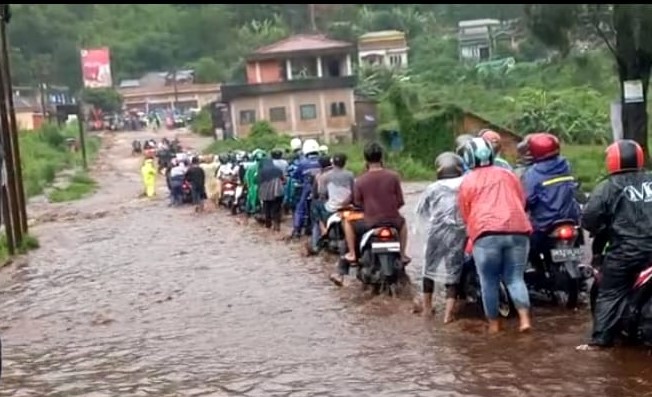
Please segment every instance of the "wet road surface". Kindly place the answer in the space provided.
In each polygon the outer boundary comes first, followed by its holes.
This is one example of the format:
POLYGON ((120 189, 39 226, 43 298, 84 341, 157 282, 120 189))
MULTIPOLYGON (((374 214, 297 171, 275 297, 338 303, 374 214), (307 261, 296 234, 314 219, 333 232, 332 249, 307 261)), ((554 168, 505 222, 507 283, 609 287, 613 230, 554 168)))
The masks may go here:
MULTIPOLYGON (((470 318, 445 327, 410 314, 409 303, 380 298, 370 300, 361 295, 355 285, 342 292, 329 285, 322 260, 302 258, 295 247, 264 236, 256 226, 243 227, 224 213, 195 216, 190 208, 170 209, 162 197, 153 202, 139 199, 138 159, 128 158, 132 134, 116 138, 95 172, 103 187, 95 196, 79 203, 56 206, 35 204, 30 213, 42 223, 34 228, 43 248, 30 255, 28 264, 2 270, 0 286, 4 370, 0 396, 484 396, 652 396, 652 358, 638 351, 622 350, 605 353, 576 353, 573 348, 587 332, 586 312, 571 314, 550 310, 536 310, 536 333, 521 336, 512 331, 493 337, 485 336, 481 322, 470 318)), ((412 237, 411 252, 418 267, 421 246, 419 237, 412 237)), ((408 195, 408 208, 414 208, 417 193, 408 195)))

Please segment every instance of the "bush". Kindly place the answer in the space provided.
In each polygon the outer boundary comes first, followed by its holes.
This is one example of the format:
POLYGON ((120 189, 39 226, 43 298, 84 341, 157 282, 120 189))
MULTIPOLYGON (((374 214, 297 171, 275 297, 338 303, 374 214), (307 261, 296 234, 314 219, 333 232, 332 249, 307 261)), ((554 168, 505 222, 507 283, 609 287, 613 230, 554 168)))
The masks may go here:
POLYGON ((192 121, 191 126, 191 131, 202 136, 207 136, 211 137, 214 136, 214 132, 211 114, 207 108, 204 108, 198 113, 196 118, 192 121))
MULTIPOLYGON (((81 154, 70 152, 65 141, 69 138, 77 139, 78 131, 76 126, 60 129, 55 126, 46 124, 36 131, 19 131, 19 143, 21 159, 23 184, 26 196, 30 197, 40 194, 47 185, 54 181, 57 172, 67 168, 81 165, 81 154)), ((86 140, 88 157, 91 161, 99 149, 100 143, 98 137, 88 136, 86 140)))

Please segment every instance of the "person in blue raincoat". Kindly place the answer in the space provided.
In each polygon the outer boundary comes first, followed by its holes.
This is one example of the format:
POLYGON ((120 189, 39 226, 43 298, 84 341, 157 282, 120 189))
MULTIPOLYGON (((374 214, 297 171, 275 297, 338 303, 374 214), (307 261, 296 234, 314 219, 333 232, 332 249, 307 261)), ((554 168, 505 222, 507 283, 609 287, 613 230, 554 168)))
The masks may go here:
POLYGON ((303 144, 302 150, 303 158, 298 164, 290 178, 302 184, 301 194, 297 203, 293 219, 293 228, 292 237, 297 237, 301 235, 302 228, 305 226, 305 219, 308 217, 310 209, 308 206, 309 197, 312 190, 312 180, 321 169, 321 165, 319 161, 319 156, 320 145, 315 139, 308 139, 303 144))
POLYGON ((286 211, 294 211, 296 206, 296 202, 298 198, 296 192, 300 185, 300 181, 293 180, 292 176, 302 158, 301 152, 302 148, 302 141, 298 138, 293 138, 290 143, 291 152, 289 160, 289 164, 287 169, 286 182, 284 192, 284 197, 283 206, 286 211))
POLYGON ((560 144, 558 139, 553 135, 546 133, 537 133, 529 136, 527 142, 533 164, 525 170, 521 178, 526 198, 526 208, 529 213, 533 229, 530 245, 530 260, 535 267, 541 268, 541 254, 548 255, 550 241, 548 235, 555 222, 566 219, 573 220, 579 225, 581 210, 576 197, 577 185, 575 179, 571 174, 571 169, 567 160, 560 155, 560 144))

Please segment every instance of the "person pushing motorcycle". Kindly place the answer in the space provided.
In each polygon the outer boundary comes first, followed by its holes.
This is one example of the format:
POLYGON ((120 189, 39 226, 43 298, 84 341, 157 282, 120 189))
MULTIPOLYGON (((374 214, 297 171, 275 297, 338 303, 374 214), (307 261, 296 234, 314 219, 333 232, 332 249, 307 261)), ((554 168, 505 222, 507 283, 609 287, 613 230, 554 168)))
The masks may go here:
POLYGON ((610 145, 606 150, 605 162, 609 177, 596 186, 585 206, 582 218, 582 227, 594 235, 607 234, 609 245, 601 267, 602 276, 594 310, 593 327, 590 342, 577 347, 578 350, 590 350, 611 347, 614 342, 620 320, 625 308, 628 293, 633 285, 637 275, 649 265, 652 258, 652 184, 652 174, 644 170, 644 155, 641 146, 632 140, 619 140, 610 145))
POLYGON ((529 136, 527 140, 527 145, 533 164, 524 171, 521 179, 526 197, 526 209, 528 210, 533 228, 530 245, 530 261, 537 268, 542 269, 541 255, 549 256, 550 242, 548 235, 552 226, 558 221, 567 219, 579 223, 581 211, 579 204, 576 199, 576 180, 571 174, 570 166, 567 160, 560 155, 560 142, 554 135, 547 133, 537 133, 529 136))

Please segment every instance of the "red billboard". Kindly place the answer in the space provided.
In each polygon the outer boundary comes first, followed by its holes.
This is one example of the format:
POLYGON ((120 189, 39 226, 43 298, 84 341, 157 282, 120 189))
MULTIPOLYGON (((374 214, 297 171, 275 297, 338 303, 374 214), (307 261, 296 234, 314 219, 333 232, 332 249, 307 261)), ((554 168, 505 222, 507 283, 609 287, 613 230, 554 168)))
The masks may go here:
POLYGON ((81 55, 82 77, 85 88, 105 88, 112 87, 112 81, 110 61, 110 53, 108 47, 101 47, 103 48, 87 49, 81 49, 81 55))

